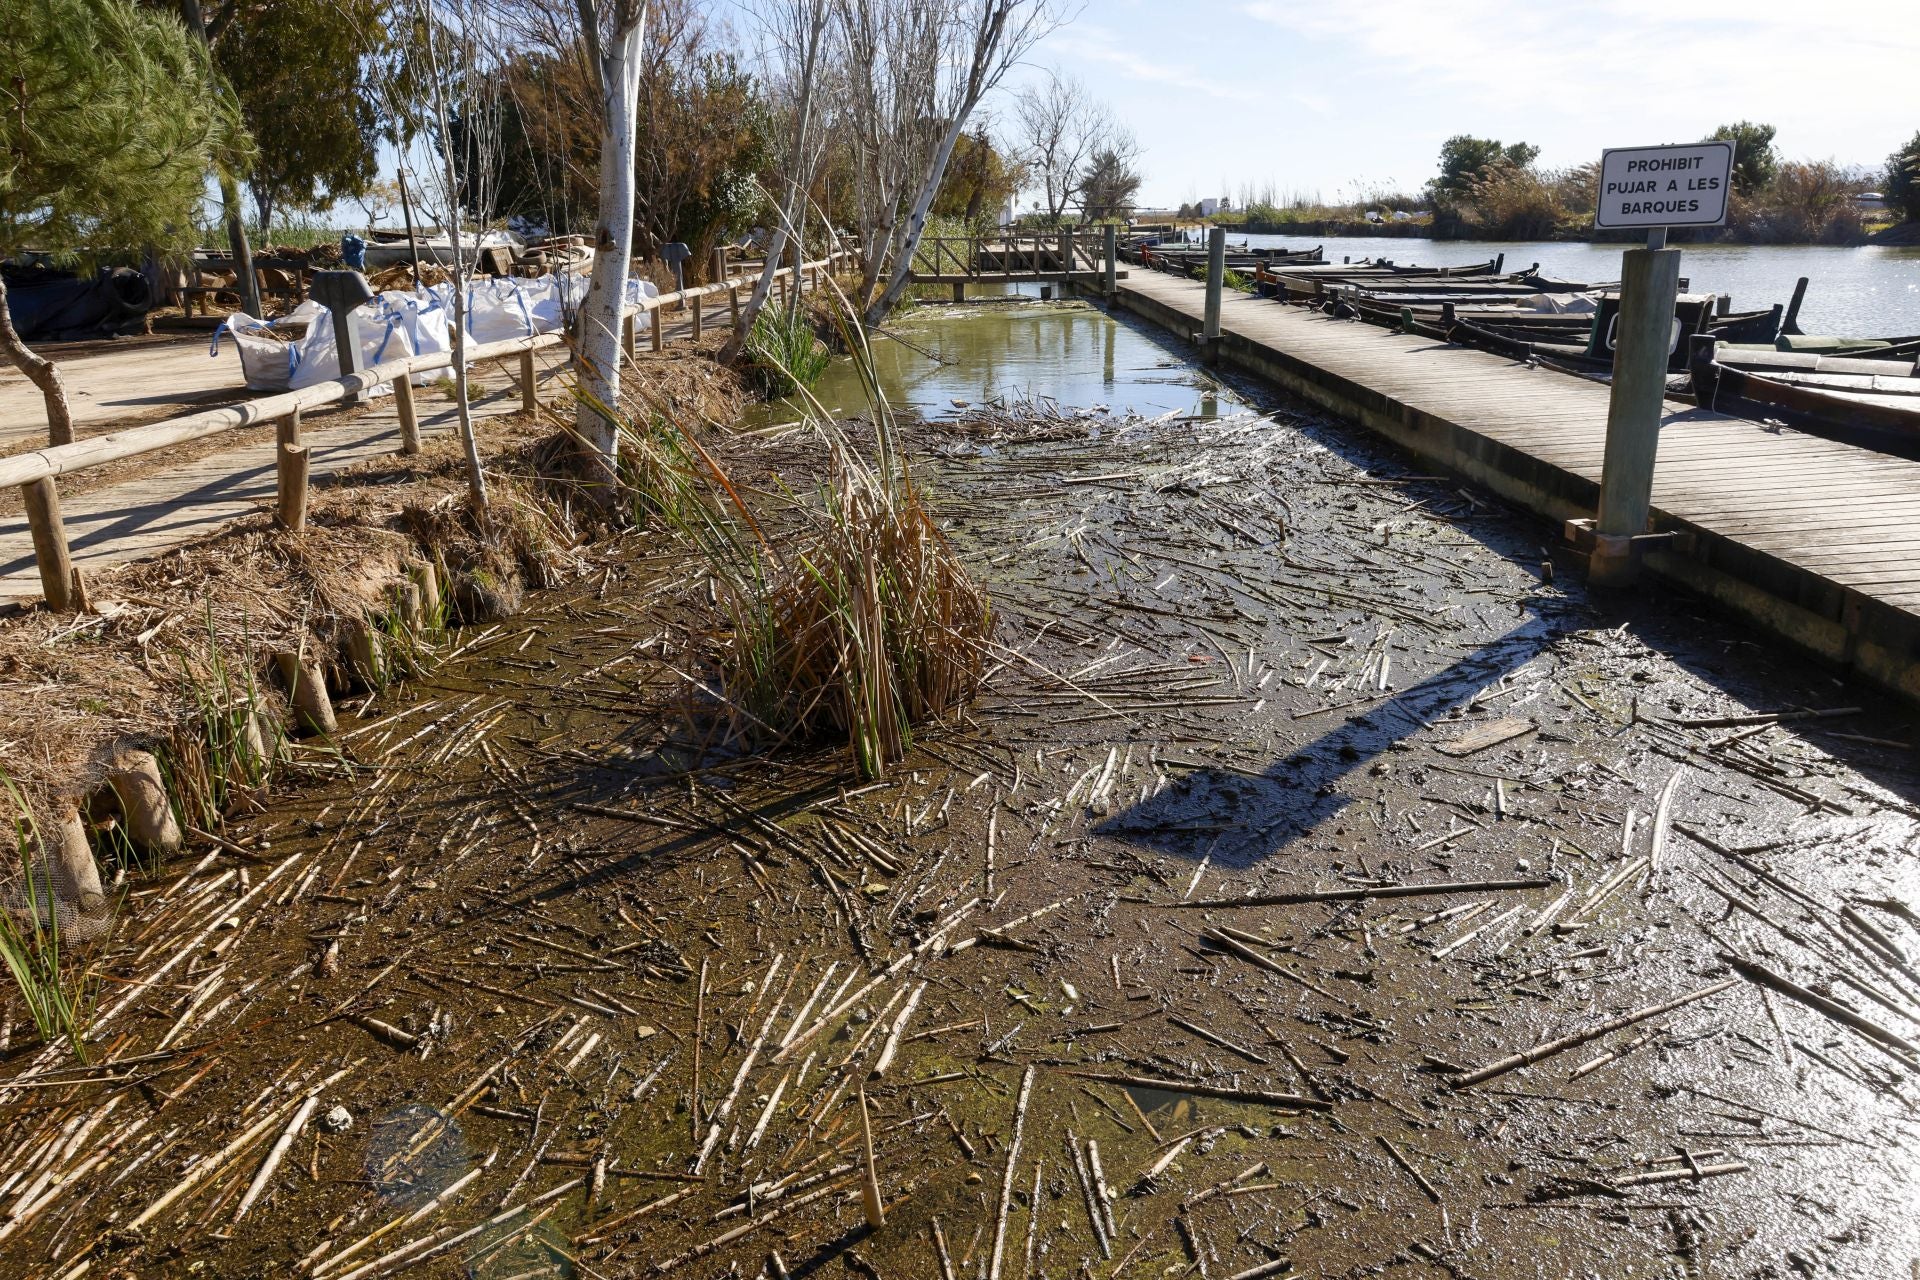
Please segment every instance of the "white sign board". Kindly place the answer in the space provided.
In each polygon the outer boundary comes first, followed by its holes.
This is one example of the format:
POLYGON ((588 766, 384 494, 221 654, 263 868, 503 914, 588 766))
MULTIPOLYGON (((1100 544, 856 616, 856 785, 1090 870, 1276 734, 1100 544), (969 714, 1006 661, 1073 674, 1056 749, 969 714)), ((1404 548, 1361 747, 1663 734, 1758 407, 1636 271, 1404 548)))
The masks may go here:
POLYGON ((1595 226, 1601 228, 1638 228, 1724 225, 1726 218, 1735 145, 1729 140, 1680 145, 1614 149, 1603 152, 1595 226))

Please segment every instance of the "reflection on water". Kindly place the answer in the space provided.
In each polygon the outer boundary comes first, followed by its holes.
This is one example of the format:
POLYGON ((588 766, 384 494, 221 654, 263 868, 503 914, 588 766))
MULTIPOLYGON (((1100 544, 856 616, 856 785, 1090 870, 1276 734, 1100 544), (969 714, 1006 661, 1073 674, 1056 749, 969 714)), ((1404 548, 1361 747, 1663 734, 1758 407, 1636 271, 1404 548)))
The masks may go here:
MULTIPOLYGON (((1799 321, 1807 333, 1885 336, 1920 334, 1920 246, 1829 246, 1682 244, 1682 273, 1695 291, 1728 294, 1736 309, 1761 309, 1790 300, 1796 279, 1804 275, 1811 281, 1799 321)), ((1618 280, 1624 245, 1577 242, 1493 242, 1374 237, 1244 236, 1229 232, 1229 243, 1295 248, 1323 245, 1328 261, 1339 262, 1344 257, 1386 257, 1403 264, 1446 265, 1484 261, 1504 252, 1509 271, 1539 263, 1543 274, 1565 279, 1595 282, 1618 280)))
MULTIPOLYGON (((995 288, 980 291, 993 300, 960 304, 923 304, 888 322, 885 332, 893 338, 874 343, 876 373, 891 403, 933 417, 957 410, 956 401, 971 405, 1029 397, 1046 397, 1066 407, 1106 406, 1117 414, 1128 410, 1149 417, 1171 412, 1207 417, 1239 407, 1237 398, 1188 365, 1189 358, 1163 336, 1129 320, 1118 320, 1086 302, 1040 302, 1035 288, 995 288)), ((813 391, 822 404, 855 413, 863 402, 857 378, 849 361, 837 360, 813 391)))

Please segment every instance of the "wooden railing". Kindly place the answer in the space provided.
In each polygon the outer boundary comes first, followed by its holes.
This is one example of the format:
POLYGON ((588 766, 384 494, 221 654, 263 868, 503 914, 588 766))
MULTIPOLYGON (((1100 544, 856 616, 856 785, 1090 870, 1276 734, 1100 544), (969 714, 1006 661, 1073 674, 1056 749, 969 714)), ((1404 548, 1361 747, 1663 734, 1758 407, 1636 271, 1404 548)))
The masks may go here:
POLYGON ((912 256, 911 277, 918 281, 1061 279, 1077 275, 1096 276, 1112 270, 1117 262, 1115 228, 1102 226, 1053 232, 923 237, 912 256))
MULTIPOLYGON (((420 440, 410 374, 451 367, 454 353, 443 351, 390 360, 357 373, 303 388, 0 459, 0 487, 18 486, 22 493, 42 586, 49 608, 65 613, 86 595, 74 568, 62 518, 56 478, 233 430, 271 422, 277 423, 278 522, 298 530, 305 524, 308 458, 299 433, 305 411, 358 400, 378 384, 392 383, 400 426, 400 454, 418 453, 420 440)), ((689 312, 695 340, 702 335, 702 308, 706 300, 725 293, 733 319, 738 319, 740 290, 756 286, 765 264, 748 271, 741 274, 651 298, 624 312, 624 346, 633 354, 638 314, 651 314, 651 348, 658 352, 664 345, 664 314, 683 307, 689 312)), ((471 347, 466 354, 469 364, 518 356, 522 409, 537 410, 534 353, 567 343, 564 333, 554 332, 471 347)), ((775 281, 783 298, 789 288, 817 288, 820 274, 849 253, 840 249, 825 257, 776 270, 775 281)))

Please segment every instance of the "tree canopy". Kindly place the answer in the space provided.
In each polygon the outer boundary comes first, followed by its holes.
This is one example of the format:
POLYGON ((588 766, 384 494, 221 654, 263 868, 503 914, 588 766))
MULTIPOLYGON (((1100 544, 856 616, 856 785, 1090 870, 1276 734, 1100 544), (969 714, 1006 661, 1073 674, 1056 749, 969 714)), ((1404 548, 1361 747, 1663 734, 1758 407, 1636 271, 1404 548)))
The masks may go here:
POLYGON ((974 222, 997 213, 1017 191, 1025 175, 1025 166, 996 148, 984 127, 963 135, 958 142, 932 209, 934 215, 974 222))
POLYGON ((1142 177, 1123 152, 1111 145, 1095 151, 1079 180, 1078 195, 1084 219, 1091 221, 1126 217, 1133 209, 1142 177))
POLYGON ((1763 190, 1773 179, 1779 167, 1779 158, 1773 144, 1777 132, 1775 126, 1743 120, 1736 123, 1721 125, 1708 136, 1710 141, 1727 140, 1735 143, 1735 158, 1732 179, 1733 189, 1744 196, 1763 190))
POLYGON ((187 243, 209 170, 217 154, 244 154, 246 136, 229 104, 209 93, 207 50, 172 16, 138 8, 127 0, 18 0, 10 37, 0 44, 0 256, 28 247, 57 251, 127 249, 187 243))
POLYGON ((1916 132, 1903 149, 1889 157, 1885 181, 1885 194, 1889 205, 1909 220, 1920 221, 1920 132, 1916 132))
POLYGON ((259 154, 247 180, 261 227, 270 225, 275 213, 295 208, 323 208, 337 199, 359 196, 377 176, 377 149, 382 131, 378 96, 368 79, 391 54, 389 27, 395 18, 382 0, 275 0, 238 9, 213 38, 215 64, 234 93, 259 154))
POLYGON ((1504 167, 1526 168, 1539 156, 1539 147, 1525 142, 1505 144, 1497 140, 1455 134, 1444 142, 1440 152, 1438 175, 1429 182, 1429 190, 1437 198, 1463 195, 1492 170, 1504 167))

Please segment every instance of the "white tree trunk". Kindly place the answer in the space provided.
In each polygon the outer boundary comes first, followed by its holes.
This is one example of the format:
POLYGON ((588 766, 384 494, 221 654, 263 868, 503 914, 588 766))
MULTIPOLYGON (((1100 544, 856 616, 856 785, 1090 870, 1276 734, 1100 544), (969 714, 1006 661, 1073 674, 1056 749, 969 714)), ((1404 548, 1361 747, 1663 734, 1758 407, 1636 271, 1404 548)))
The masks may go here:
POLYGON ((596 479, 607 484, 609 498, 618 475, 618 428, 612 415, 619 411, 623 315, 629 272, 635 197, 636 114, 645 23, 644 14, 630 27, 620 32, 602 58, 603 113, 599 215, 595 237, 595 257, 588 290, 581 308, 577 357, 582 394, 575 425, 589 464, 600 472, 596 479))
POLYGON ((968 103, 966 110, 956 114, 930 160, 918 194, 914 202, 885 287, 869 306, 865 318, 868 328, 879 326, 897 304, 907 285, 917 247, 923 234, 932 203, 942 183, 952 153, 965 126, 972 104, 968 103))

